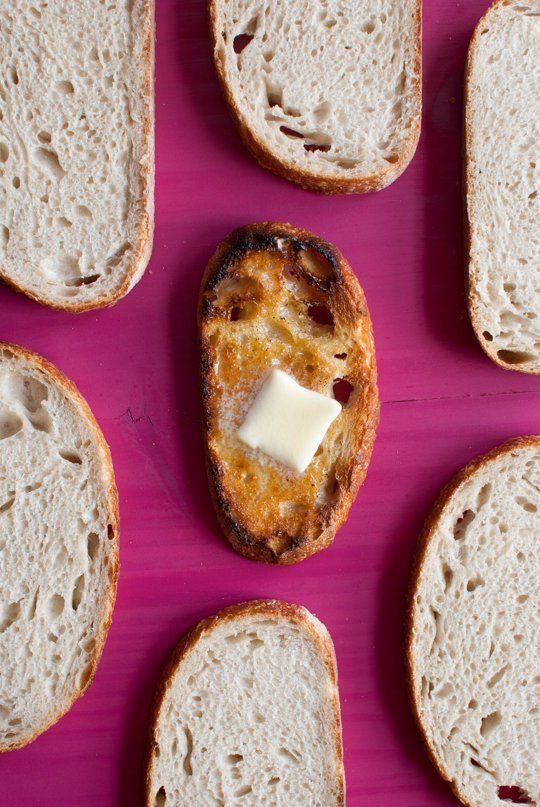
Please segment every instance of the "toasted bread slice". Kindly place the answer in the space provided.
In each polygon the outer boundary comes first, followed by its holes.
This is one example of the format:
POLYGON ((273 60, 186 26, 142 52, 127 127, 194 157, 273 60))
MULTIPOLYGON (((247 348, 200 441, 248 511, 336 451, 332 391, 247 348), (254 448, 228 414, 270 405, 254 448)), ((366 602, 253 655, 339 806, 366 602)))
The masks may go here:
POLYGON ((215 66, 229 109, 249 150, 262 166, 306 188, 331 194, 373 192, 388 186, 404 171, 415 153, 421 127, 421 0, 333 0, 315 5, 307 0, 276 0, 263 6, 253 0, 209 0, 215 66))
POLYGON ((335 656, 331 638, 323 625, 304 608, 278 601, 253 601, 230 607, 196 625, 178 645, 159 685, 152 723, 147 771, 146 807, 181 807, 240 804, 250 807, 293 805, 297 807, 341 807, 345 803, 340 710, 335 656))
POLYGON ((74 386, 55 367, 37 355, 12 344, 0 343, 0 752, 24 746, 59 719, 89 686, 103 649, 115 599, 118 564, 118 514, 117 495, 109 449, 87 405, 74 386))
POLYGON ((465 171, 468 226, 468 306, 474 330, 482 348, 495 363, 507 369, 533 374, 540 374, 540 245, 539 232, 540 210, 540 41, 540 0, 497 0, 478 23, 470 44, 466 70, 465 95, 465 171))
POLYGON ((3 0, 0 34, 0 64, 2 76, 0 127, 0 279, 39 302, 54 308, 76 312, 111 305, 125 295, 142 277, 150 256, 153 228, 154 139, 153 126, 154 0, 51 0, 33 4, 25 0, 3 0))
POLYGON ((288 564, 298 561, 328 546, 346 517, 368 467, 378 416, 375 355, 370 318, 364 295, 351 269, 337 249, 312 234, 286 224, 262 223, 237 229, 221 244, 205 271, 200 296, 201 381, 203 416, 209 482, 218 518, 233 547, 247 557, 266 562, 288 564), (238 429, 271 367, 285 371, 304 387, 342 400, 343 410, 330 427, 314 459, 303 474, 298 474, 258 450, 250 449, 236 437, 238 429))
POLYGON ((539 629, 540 529, 540 436, 513 439, 467 465, 442 492, 421 536, 410 592, 407 657, 411 698, 414 711, 431 757, 443 778, 449 782, 460 802, 468 807, 497 807, 508 802, 533 805, 540 804, 540 722, 538 714, 539 629))

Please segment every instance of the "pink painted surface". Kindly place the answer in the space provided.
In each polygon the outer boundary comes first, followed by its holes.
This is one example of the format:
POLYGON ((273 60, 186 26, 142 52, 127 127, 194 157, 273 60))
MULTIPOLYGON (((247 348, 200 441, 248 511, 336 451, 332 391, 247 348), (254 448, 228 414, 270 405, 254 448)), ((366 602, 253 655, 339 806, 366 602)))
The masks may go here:
POLYGON ((111 446, 121 501, 121 574, 113 624, 97 676, 86 696, 54 727, 28 748, 0 757, 1 807, 134 807, 141 804, 142 768, 149 709, 155 683, 174 643, 193 622, 231 603, 254 597, 278 597, 304 604, 326 623, 334 639, 339 663, 349 806, 357 807, 445 807, 456 802, 429 767, 407 709, 402 663, 401 637, 407 576, 416 536, 440 486, 468 459, 509 437, 539 430, 540 394, 538 379, 499 370, 479 351, 464 308, 460 190, 462 76, 467 42, 487 0, 427 0, 425 4, 423 133, 417 155, 405 175, 386 191, 367 197, 326 198, 299 189, 261 170, 244 151, 223 106, 210 61, 204 0, 158 0, 156 91, 157 135, 156 232, 149 272, 130 295, 111 310, 74 316, 47 310, 4 288, 0 288, 0 336, 43 353, 75 381, 89 402, 111 446), (293 568, 268 568, 238 557, 222 538, 211 510, 203 468, 198 410, 195 305, 201 273, 216 244, 234 227, 254 220, 289 220, 335 242, 349 259, 366 292, 375 325, 383 416, 367 481, 333 547, 293 568))

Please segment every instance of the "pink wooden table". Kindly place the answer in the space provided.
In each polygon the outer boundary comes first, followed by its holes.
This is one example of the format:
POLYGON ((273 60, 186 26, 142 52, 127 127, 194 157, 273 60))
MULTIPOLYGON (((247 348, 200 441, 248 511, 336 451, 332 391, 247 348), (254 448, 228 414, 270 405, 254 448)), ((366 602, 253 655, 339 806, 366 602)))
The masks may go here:
POLYGON ((426 760, 407 709, 400 642, 408 570, 417 534, 439 488, 466 460, 511 436, 540 430, 539 380, 497 368, 479 351, 467 319, 463 293, 460 169, 462 76, 468 38, 488 0, 425 0, 423 133, 417 155, 405 175, 386 191, 366 197, 328 198, 303 191, 261 170, 243 149, 227 115, 212 70, 206 26, 205 0, 157 0, 156 132, 157 136, 156 229, 153 255, 148 272, 136 289, 113 309, 75 316, 49 311, 1 287, 0 292, 0 337, 42 352, 74 380, 88 400, 111 446, 121 501, 121 572, 114 620, 97 677, 86 696, 59 723, 29 747, 0 757, 0 804, 4 807, 136 807, 141 804, 142 767, 149 708, 158 674, 179 636, 195 621, 228 604, 253 597, 278 597, 304 604, 325 622, 334 637, 339 662, 349 807, 442 807, 455 803, 426 760), (287 220, 335 242, 349 259, 366 292, 374 322, 383 414, 368 479, 333 547, 293 568, 263 567, 237 556, 221 536, 211 509, 203 467, 197 393, 196 301, 201 272, 214 247, 232 228, 252 220, 287 220))

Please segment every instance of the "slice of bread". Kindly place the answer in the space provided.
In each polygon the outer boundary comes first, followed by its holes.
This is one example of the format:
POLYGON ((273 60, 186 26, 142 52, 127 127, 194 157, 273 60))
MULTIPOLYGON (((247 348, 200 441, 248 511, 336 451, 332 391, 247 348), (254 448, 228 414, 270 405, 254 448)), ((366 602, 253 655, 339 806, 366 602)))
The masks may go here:
POLYGON ((351 269, 337 249, 310 233, 285 224, 261 223, 235 230, 220 246, 207 267, 201 287, 199 314, 203 419, 210 486, 218 518, 233 547, 247 557, 266 562, 289 564, 300 560, 328 546, 346 517, 368 467, 378 419, 378 400, 374 346, 370 318, 364 295, 351 269), (282 369, 304 387, 342 400, 343 410, 329 428, 319 450, 305 472, 300 475, 257 449, 250 449, 236 434, 271 368, 282 369))
POLYGON ((87 405, 71 382, 43 358, 12 344, 0 343, 0 752, 24 746, 59 719, 90 684, 102 652, 114 605, 118 564, 118 518, 117 495, 108 447, 87 405))
POLYGON ((421 126, 421 0, 332 0, 314 5, 306 0, 276 0, 263 6, 252 0, 209 0, 215 67, 232 115, 248 148, 262 166, 309 189, 330 193, 361 193, 380 190, 395 180, 407 167, 416 149, 421 126))
POLYGON ((432 759, 444 779, 448 781, 461 803, 470 807, 496 807, 509 802, 540 805, 540 724, 538 701, 540 662, 539 628, 540 532, 540 436, 513 439, 467 465, 444 490, 427 522, 420 543, 411 585, 407 652, 411 698, 416 717, 432 759))
POLYGON ((284 804, 299 807, 339 807, 345 804, 340 712, 335 655, 331 639, 325 627, 304 608, 277 601, 252 601, 225 609, 216 616, 202 621, 179 643, 159 685, 151 731, 147 776, 146 807, 185 807, 209 805, 242 805, 246 807, 277 807, 284 804))
POLYGON ((72 3, 56 0, 31 4, 25 0, 5 1, 0 32, 1 100, 0 131, 0 279, 45 305, 75 312, 110 305, 126 294, 142 276, 150 255, 153 224, 153 0, 78 0, 72 3))
POLYGON ((465 127, 466 166, 465 170, 468 225, 468 305, 473 326, 482 347, 491 359, 504 368, 536 374, 540 371, 540 179, 540 0, 500 0, 493 4, 476 28, 470 44, 466 72, 465 127))

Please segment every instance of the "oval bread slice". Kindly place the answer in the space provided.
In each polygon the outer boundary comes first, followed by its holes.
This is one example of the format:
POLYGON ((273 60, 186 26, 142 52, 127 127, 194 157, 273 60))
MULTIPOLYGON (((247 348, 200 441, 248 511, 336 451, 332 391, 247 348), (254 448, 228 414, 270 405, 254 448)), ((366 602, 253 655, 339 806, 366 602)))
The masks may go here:
POLYGON ((147 807, 180 807, 241 804, 250 807, 289 805, 297 807, 340 807, 344 802, 341 725, 335 654, 330 636, 324 626, 304 608, 277 601, 253 601, 231 607, 199 623, 178 645, 159 685, 152 725, 147 774, 147 807))
POLYGON ((407 653, 411 696, 415 714, 434 764, 451 786, 461 803, 470 807, 498 807, 509 802, 533 805, 540 804, 540 725, 538 691, 540 665, 540 542, 540 436, 514 439, 467 465, 442 493, 425 527, 412 580, 407 653))
POLYGON ((202 284, 200 298, 201 379, 203 419, 210 486, 219 520, 234 549, 256 560, 283 564, 296 562, 328 546, 345 519, 367 470, 378 418, 375 354, 370 319, 364 295, 350 267, 336 248, 306 231, 283 224, 262 223, 240 228, 222 243, 208 265, 202 284), (248 448, 236 434, 271 368, 282 369, 304 387, 330 397, 341 390, 343 409, 327 432, 320 447, 305 473, 299 474, 257 449, 248 448))
POLYGON ((24 746, 59 719, 88 687, 98 664, 110 622, 115 597, 118 566, 118 518, 117 495, 108 447, 87 405, 71 382, 46 360, 18 346, 0 342, 0 752, 24 746))
POLYGON ((469 236, 468 303, 472 323, 480 344, 490 358, 503 368, 536 374, 540 373, 540 226, 540 94, 537 89, 540 83, 540 0, 501 0, 495 2, 480 21, 471 40, 466 71, 465 145, 466 157, 466 194, 469 236))
POLYGON ((301 0, 276 0, 263 6, 251 0, 209 0, 215 66, 231 113, 248 148, 262 166, 309 189, 330 193, 362 193, 385 188, 403 172, 414 155, 419 136, 421 119, 421 0, 335 0, 315 4, 301 0))
POLYGON ((0 278, 39 302, 55 308, 76 312, 110 305, 125 295, 141 279, 150 256, 153 228, 154 137, 153 132, 153 70, 154 0, 85 0, 30 3, 25 0, 4 0, 0 34, 1 98, 0 133, 0 278))

